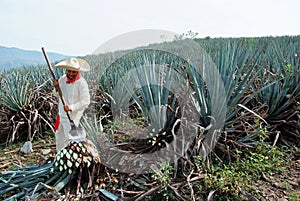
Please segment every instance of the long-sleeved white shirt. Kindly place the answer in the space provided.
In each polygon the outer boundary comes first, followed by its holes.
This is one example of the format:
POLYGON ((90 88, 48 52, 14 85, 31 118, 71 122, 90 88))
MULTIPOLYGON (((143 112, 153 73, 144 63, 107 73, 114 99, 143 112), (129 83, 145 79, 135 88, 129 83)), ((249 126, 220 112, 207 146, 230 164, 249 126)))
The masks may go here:
MULTIPOLYGON (((66 104, 70 105, 71 109, 70 115, 74 122, 77 127, 79 124, 80 119, 84 111, 88 106, 90 103, 90 97, 88 85, 85 79, 82 77, 74 82, 74 83, 67 84, 66 81, 67 80, 66 75, 63 75, 59 80, 59 85, 61 89, 63 96, 65 100, 66 104)), ((59 113, 61 121, 68 120, 67 114, 64 110, 63 105, 61 99, 59 99, 59 113)))

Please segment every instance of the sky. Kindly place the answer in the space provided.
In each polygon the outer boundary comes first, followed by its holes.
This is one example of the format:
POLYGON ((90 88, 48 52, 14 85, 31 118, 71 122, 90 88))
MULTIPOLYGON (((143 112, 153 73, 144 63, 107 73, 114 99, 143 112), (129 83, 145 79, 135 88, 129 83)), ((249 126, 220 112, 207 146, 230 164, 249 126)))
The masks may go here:
POLYGON ((163 30, 180 34, 190 31, 197 33, 199 38, 209 37, 256 37, 269 36, 300 35, 300 0, 190 0, 68 0, 0 0, 0 46, 13 47, 29 50, 41 50, 42 46, 49 52, 54 52, 67 55, 80 56, 91 54, 99 47, 111 40, 124 34, 142 30, 163 30))

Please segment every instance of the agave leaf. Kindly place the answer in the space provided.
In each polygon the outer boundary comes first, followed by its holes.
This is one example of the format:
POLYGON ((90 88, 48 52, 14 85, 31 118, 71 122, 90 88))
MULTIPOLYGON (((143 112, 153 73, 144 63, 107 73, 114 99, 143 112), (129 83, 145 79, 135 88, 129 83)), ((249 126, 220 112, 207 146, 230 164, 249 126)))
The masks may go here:
POLYGON ((32 87, 32 83, 28 81, 28 77, 26 73, 24 76, 20 75, 19 71, 14 71, 10 74, 8 74, 1 80, 2 84, 1 82, 2 89, 0 91, 0 97, 2 104, 9 108, 9 109, 13 111, 18 112, 28 105, 31 102, 33 94, 32 87))
POLYGON ((119 198, 119 197, 108 191, 104 189, 99 189, 100 192, 108 198, 115 201, 118 200, 123 201, 123 200, 119 198))
POLYGON ((58 192, 67 185, 70 180, 71 175, 69 174, 67 173, 69 172, 65 172, 57 182, 53 186, 58 192))
POLYGON ((260 95, 257 97, 260 102, 267 104, 268 108, 268 119, 282 119, 281 114, 293 103, 292 99, 287 98, 287 95, 293 96, 297 96, 299 93, 300 84, 299 80, 300 76, 299 55, 299 48, 298 41, 291 38, 287 38, 288 40, 287 42, 285 38, 282 38, 283 41, 275 40, 271 42, 266 50, 266 58, 263 60, 262 65, 267 67, 265 72, 260 75, 261 78, 260 85, 263 86, 268 83, 275 82, 275 84, 266 89, 262 91, 260 95), (286 45, 282 46, 283 42, 286 45))

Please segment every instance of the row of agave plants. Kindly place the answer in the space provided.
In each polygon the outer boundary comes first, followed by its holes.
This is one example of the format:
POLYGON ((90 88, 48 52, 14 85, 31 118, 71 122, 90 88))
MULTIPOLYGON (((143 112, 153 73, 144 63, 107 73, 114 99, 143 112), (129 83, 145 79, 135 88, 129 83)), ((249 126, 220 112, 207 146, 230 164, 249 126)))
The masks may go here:
POLYGON ((299 37, 287 37, 271 38, 241 39, 240 41, 231 43, 224 40, 216 41, 218 44, 208 46, 206 51, 211 51, 211 54, 218 66, 224 81, 228 99, 228 103, 227 108, 234 108, 232 111, 229 109, 227 113, 225 130, 230 138, 244 144, 256 144, 264 138, 275 143, 279 136, 284 143, 293 142, 299 144, 299 52, 300 44, 299 37), (237 78, 232 82, 227 78, 234 74, 237 78), (245 111, 243 108, 239 107, 240 104, 250 109, 245 111), (258 116, 263 118, 258 119, 258 116))
MULTIPOLYGON (((210 144, 216 153, 226 154, 228 158, 235 157, 235 148, 250 147, 259 144, 269 144, 284 143, 288 145, 295 144, 299 146, 300 140, 299 126, 300 122, 299 102, 300 96, 300 36, 286 36, 284 37, 195 39, 191 42, 187 40, 152 45, 128 51, 121 51, 98 55, 88 55, 84 58, 90 63, 92 70, 84 75, 89 84, 93 100, 86 114, 88 120, 81 122, 100 153, 104 152, 98 133, 103 131, 107 140, 125 152, 134 154, 153 153, 163 149, 183 135, 190 136, 190 132, 196 131, 192 138, 184 138, 180 144, 184 147, 174 163, 174 178, 181 178, 190 173, 184 172, 193 169, 194 157, 199 155, 208 160, 207 148, 204 143, 210 144), (148 135, 143 138, 137 137, 140 132, 148 135), (99 119, 102 123, 103 130, 98 128, 99 119), (196 129, 192 131, 185 123, 196 129)), ((52 81, 46 65, 42 65, 1 72, 1 85, 0 94, 1 142, 7 144, 12 143, 17 140, 32 140, 53 131, 53 122, 56 115, 57 98, 53 96, 52 81)), ((146 181, 152 180, 146 175, 139 176, 130 174, 134 180, 123 180, 123 188, 129 187, 121 193, 123 197, 126 190, 128 194, 138 200, 149 198, 150 194, 159 190, 159 186, 150 188, 144 185, 146 181)), ((192 192, 179 191, 172 187, 176 198, 184 201, 192 192)), ((122 165, 126 157, 104 155, 111 160, 117 160, 122 165)), ((109 176, 118 174, 106 167, 109 176)), ((58 77, 64 71, 56 69, 55 73, 58 77)), ((52 168, 48 165, 43 171, 52 168)), ((124 174, 119 174, 120 178, 124 178, 124 174)), ((167 186, 161 181, 160 186, 167 186)))
MULTIPOLYGON (((149 113, 149 107, 167 105, 171 111, 175 111, 181 98, 177 99, 173 96, 180 96, 172 88, 172 82, 167 80, 174 80, 178 83, 187 81, 199 106, 195 106, 200 119, 199 124, 206 129, 212 122, 211 118, 213 101, 212 94, 213 87, 221 87, 225 91, 226 101, 223 108, 226 112, 223 130, 221 136, 244 145, 256 144, 261 142, 263 138, 269 142, 276 143, 278 139, 287 144, 291 142, 299 144, 299 109, 300 77, 299 62, 300 40, 299 36, 244 38, 196 39, 202 48, 189 50, 179 43, 179 48, 175 45, 169 47, 168 43, 151 46, 128 52, 118 52, 108 55, 104 58, 92 56, 87 57, 100 74, 94 73, 87 75, 89 80, 94 80, 102 95, 103 105, 112 108, 111 101, 122 103, 123 99, 114 100, 114 94, 121 84, 125 86, 121 89, 134 94, 130 104, 136 106, 150 124, 161 121, 162 112, 159 108, 155 117, 149 113), (223 82, 221 86, 214 80, 209 80, 210 73, 216 73, 212 70, 205 72, 201 72, 193 67, 193 61, 183 58, 185 54, 191 57, 195 55, 202 56, 207 53, 210 58, 200 60, 204 65, 216 67, 223 82), (141 87, 135 92, 131 92, 132 82, 141 87), (143 67, 143 73, 139 72, 132 73, 132 69, 143 67), (145 72, 144 66, 150 67, 153 71, 145 72), (173 68, 181 76, 177 77, 172 72, 173 68), (159 72, 155 72, 156 66, 160 68, 159 72), (152 86, 154 81, 159 86, 152 86), (212 83, 217 86, 206 86, 212 83)), ((171 112, 165 125, 171 125, 172 117, 176 119, 176 114, 171 112)), ((164 128, 159 124, 157 131, 164 128)), ((117 91, 121 96, 127 93, 117 91)), ((215 120, 219 117, 214 116, 215 120)))

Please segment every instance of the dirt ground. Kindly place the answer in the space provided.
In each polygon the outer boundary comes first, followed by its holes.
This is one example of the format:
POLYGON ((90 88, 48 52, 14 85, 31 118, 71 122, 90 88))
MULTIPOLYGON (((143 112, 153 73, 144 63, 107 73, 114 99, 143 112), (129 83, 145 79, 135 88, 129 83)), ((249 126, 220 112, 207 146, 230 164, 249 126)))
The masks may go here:
MULTIPOLYGON (((283 174, 275 174, 268 177, 263 174, 260 180, 256 182, 257 192, 261 195, 268 201, 300 201, 300 153, 299 152, 295 153, 291 153, 286 156, 286 161, 288 161, 284 166, 287 171, 283 174)), ((33 152, 28 154, 24 154, 20 152, 20 148, 23 146, 24 142, 14 144, 7 147, 8 148, 1 147, 0 158, 0 171, 2 172, 9 169, 16 169, 27 166, 32 165, 41 165, 54 158, 56 153, 55 148, 54 136, 53 135, 33 142, 33 152)))

